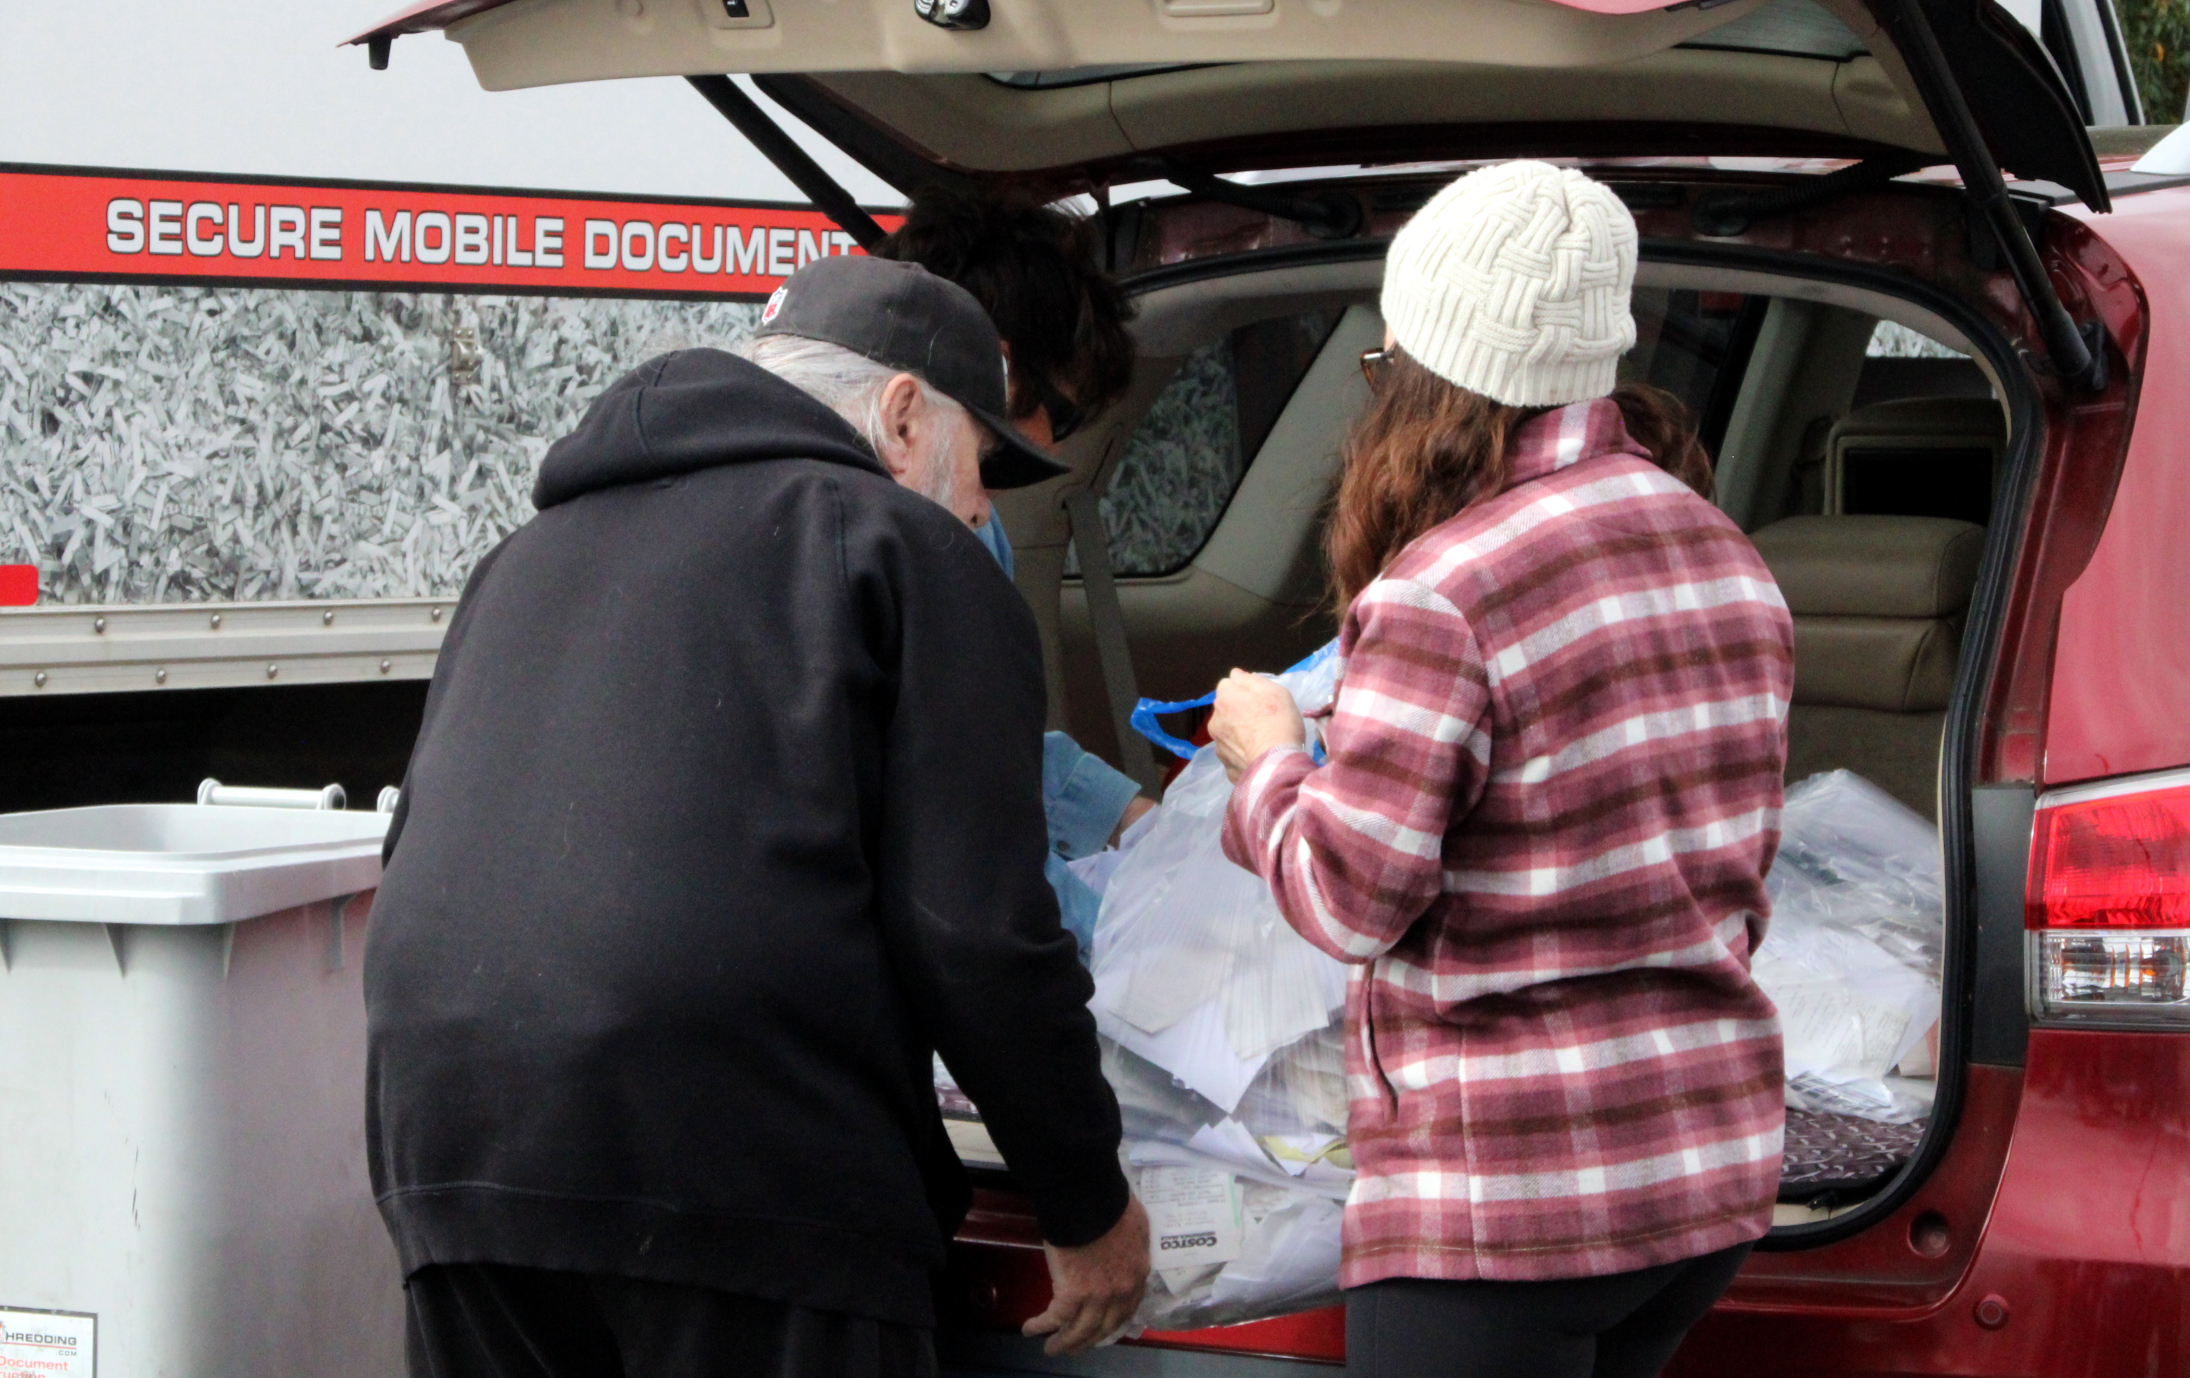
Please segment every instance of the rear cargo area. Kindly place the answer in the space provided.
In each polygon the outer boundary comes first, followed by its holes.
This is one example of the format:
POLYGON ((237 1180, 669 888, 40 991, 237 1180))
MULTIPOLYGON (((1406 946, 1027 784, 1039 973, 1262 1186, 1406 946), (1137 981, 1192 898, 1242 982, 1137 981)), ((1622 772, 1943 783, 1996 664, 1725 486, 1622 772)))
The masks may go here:
MULTIPOLYGON (((1939 798, 1942 739, 2009 434, 1992 375, 1952 326, 1906 304, 1859 292, 1776 295, 1752 276, 1646 266, 1635 299, 1642 336, 1621 377, 1675 391, 1693 410, 1718 463, 1719 503, 1754 539, 1793 612, 1798 673, 1789 725, 1786 834, 1772 878, 1777 916, 1758 961, 1759 980, 1780 1006, 1789 1049, 1788 1129, 1776 1224, 1811 1224, 1860 1208, 1909 1160, 1925 1136, 1936 1085, 1944 925, 1939 798)), ((1191 307, 1143 298, 1143 337, 1155 341, 1105 501, 1124 621, 1144 695, 1169 699, 1200 694, 1233 663, 1274 672, 1328 640, 1334 624, 1317 586, 1321 499, 1347 419, 1358 404, 1356 354, 1382 337, 1373 295, 1330 274, 1319 280, 1202 283, 1191 307)), ((1113 1078, 1135 1131, 1154 1143, 1213 1142, 1232 1117, 1177 1075, 1113 1043, 1113 1078)), ((1069 547, 1060 562, 1058 633, 1068 726, 1090 747, 1113 742, 1090 609, 1069 547)), ((997 1168, 969 1105, 944 1093, 967 1162, 997 1168)), ((1258 1135, 1268 1169, 1296 1169, 1278 1135, 1258 1135)), ((1016 540, 1040 546, 1041 528, 1006 509, 1016 540)), ((1317 1147, 1324 1166, 1345 1162, 1336 1138, 1317 1147)), ((1163 725, 1189 737, 1199 722, 1186 713, 1163 725)), ((1320 1132, 1342 1134, 1343 1117, 1331 1113, 1320 1132)))

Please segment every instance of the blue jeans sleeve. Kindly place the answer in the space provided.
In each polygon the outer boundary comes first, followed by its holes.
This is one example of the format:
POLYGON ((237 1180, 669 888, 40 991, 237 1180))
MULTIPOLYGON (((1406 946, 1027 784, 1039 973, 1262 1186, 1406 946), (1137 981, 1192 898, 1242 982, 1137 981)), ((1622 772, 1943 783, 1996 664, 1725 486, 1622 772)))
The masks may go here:
POLYGON ((1043 797, 1053 852, 1075 859, 1101 851, 1115 831, 1128 803, 1139 793, 1139 784, 1084 749, 1063 732, 1048 732, 1044 740, 1043 797))
POLYGON ((1074 875, 1061 857, 1052 852, 1045 865, 1045 875, 1057 896, 1062 924, 1077 942, 1079 962, 1084 967, 1090 964, 1093 937, 1100 908, 1100 899, 1078 876, 1074 875))

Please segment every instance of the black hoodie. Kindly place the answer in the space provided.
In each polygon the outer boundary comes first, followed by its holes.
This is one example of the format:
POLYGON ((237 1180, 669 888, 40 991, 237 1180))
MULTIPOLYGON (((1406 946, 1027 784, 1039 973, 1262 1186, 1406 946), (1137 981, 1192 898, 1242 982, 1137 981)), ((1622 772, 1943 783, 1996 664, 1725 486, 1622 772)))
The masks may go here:
POLYGON ((373 1184, 407 1274, 429 1263, 481 1261, 661 1279, 918 1325, 932 1323, 929 1281, 965 1182, 942 1140, 929 1059, 939 1049, 1035 1204, 1047 1239, 1075 1246, 1105 1233, 1125 1208, 1116 1104, 1101 1076, 1085 977, 1043 875, 1040 652, 1030 610, 974 535, 942 507, 892 482, 847 424, 802 391, 729 354, 695 349, 657 358, 611 388, 547 455, 534 496, 540 513, 480 563, 447 632, 370 922, 364 979, 369 1021, 368 1143, 373 1184))

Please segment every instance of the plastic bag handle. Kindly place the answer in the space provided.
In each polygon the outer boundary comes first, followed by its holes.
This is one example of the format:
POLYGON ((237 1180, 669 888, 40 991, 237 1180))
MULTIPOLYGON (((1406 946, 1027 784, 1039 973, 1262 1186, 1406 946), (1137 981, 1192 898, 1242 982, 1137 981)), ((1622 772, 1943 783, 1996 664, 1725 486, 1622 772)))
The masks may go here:
MULTIPOLYGON (((1182 759, 1191 760, 1198 750, 1196 746, 1165 731, 1157 721, 1158 716, 1212 706, 1217 695, 1213 692, 1193 699, 1180 701, 1162 701, 1140 698, 1129 716, 1130 725, 1143 736, 1182 759)), ((1290 674, 1313 668, 1336 653, 1338 643, 1333 640, 1281 673, 1290 674)), ((1313 748, 1313 757, 1319 765, 1326 758, 1319 740, 1313 748)))
POLYGON ((1155 745, 1160 746, 1182 759, 1191 759, 1198 749, 1195 745, 1169 733, 1157 721, 1158 715, 1185 711, 1212 706, 1216 695, 1212 692, 1194 699, 1182 701, 1161 701, 1145 698, 1139 699, 1129 718, 1131 726, 1155 745))

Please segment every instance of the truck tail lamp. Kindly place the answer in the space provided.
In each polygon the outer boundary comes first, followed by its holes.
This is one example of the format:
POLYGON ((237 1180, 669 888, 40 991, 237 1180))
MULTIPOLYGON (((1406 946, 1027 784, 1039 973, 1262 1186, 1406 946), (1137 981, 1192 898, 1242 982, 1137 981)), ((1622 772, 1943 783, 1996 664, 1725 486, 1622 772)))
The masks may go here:
POLYGON ((2055 792, 2041 800, 2036 815, 2026 898, 2030 1013, 2035 1021, 2056 1024, 2190 1030, 2190 772, 2174 771, 2162 776, 2055 792))

